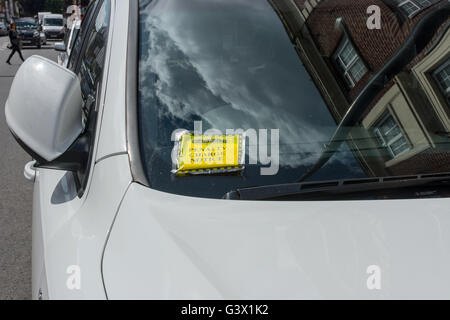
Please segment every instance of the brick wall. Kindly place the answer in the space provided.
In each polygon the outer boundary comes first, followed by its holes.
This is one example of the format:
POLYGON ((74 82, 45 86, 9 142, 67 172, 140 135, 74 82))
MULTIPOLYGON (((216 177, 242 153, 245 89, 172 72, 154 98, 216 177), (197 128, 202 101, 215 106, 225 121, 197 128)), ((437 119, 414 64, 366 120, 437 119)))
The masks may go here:
MULTIPOLYGON (((334 70, 336 74, 336 78, 342 82, 343 90, 350 102, 354 100, 358 94, 365 86, 370 79, 389 59, 402 45, 408 36, 416 22, 434 6, 429 7, 413 18, 401 21, 396 13, 381 0, 321 0, 310 14, 307 21, 307 25, 322 55, 328 60, 330 68, 334 70), (350 90, 347 89, 338 71, 336 71, 332 62, 332 57, 339 44, 343 34, 342 30, 334 28, 336 19, 342 17, 356 47, 369 70, 369 72, 359 81, 355 87, 350 90), (382 23, 381 30, 369 30, 367 27, 368 14, 366 13, 367 8, 372 5, 380 6, 382 23)), ((293 0, 300 6, 305 0, 293 0)), ((419 57, 415 60, 413 65, 420 61, 422 57, 419 57)))
POLYGON ((389 169, 392 175, 407 175, 412 173, 419 174, 423 174, 441 172, 450 172, 450 152, 437 152, 433 149, 430 149, 397 164, 389 169))

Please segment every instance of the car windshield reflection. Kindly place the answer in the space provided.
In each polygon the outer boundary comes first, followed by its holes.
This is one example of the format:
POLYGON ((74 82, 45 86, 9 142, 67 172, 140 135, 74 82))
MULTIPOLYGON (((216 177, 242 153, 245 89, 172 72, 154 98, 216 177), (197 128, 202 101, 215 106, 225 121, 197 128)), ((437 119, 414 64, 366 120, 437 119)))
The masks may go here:
MULTIPOLYGON (((324 180, 398 176, 450 172, 450 29, 449 1, 402 1, 287 0, 251 1, 232 0, 211 2, 198 0, 188 1, 140 1, 139 97, 141 148, 148 178, 153 188, 179 194, 217 198, 234 189, 262 185, 324 180), (263 176, 260 169, 264 164, 247 160, 243 171, 236 175, 212 174, 180 177, 173 174, 172 152, 173 148, 172 133, 181 127, 192 132, 196 121, 201 122, 203 130, 214 129, 224 132, 228 129, 279 129, 279 169, 275 175, 263 176)), ((245 152, 249 157, 249 140, 245 152)))

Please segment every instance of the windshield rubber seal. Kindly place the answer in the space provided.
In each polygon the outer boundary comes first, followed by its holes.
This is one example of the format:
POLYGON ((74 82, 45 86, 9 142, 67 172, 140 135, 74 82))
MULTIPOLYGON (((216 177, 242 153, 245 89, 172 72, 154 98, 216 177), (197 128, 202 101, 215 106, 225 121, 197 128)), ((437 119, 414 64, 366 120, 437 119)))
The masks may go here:
POLYGON ((126 123, 127 145, 129 159, 132 177, 133 181, 147 187, 150 187, 143 165, 139 137, 139 128, 138 89, 138 85, 139 39, 139 5, 138 0, 129 0, 129 18, 128 29, 126 79, 126 123))

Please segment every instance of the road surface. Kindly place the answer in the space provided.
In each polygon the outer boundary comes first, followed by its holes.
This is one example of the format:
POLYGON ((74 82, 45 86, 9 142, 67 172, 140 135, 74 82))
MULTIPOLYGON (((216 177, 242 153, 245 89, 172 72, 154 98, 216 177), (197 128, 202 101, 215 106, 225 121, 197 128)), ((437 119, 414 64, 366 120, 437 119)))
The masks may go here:
MULTIPOLYGON (((24 179, 23 172, 24 165, 31 159, 18 145, 10 134, 6 124, 4 112, 4 105, 8 95, 13 78, 21 63, 20 57, 16 54, 13 58, 11 67, 5 63, 11 51, 6 47, 9 42, 8 37, 0 37, 0 147, 0 300, 7 299, 31 299, 31 228, 32 184, 24 179)), ((50 42, 40 50, 32 48, 24 48, 23 53, 25 59, 33 55, 41 55, 56 61, 57 53, 52 49, 54 44, 50 42)))

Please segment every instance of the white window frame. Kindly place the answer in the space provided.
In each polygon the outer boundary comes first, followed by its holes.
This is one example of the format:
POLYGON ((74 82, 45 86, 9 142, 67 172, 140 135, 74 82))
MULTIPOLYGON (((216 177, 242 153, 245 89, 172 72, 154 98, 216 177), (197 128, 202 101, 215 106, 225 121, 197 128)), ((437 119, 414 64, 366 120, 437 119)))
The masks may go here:
MULTIPOLYGON (((393 159, 411 150, 411 146, 406 136, 403 132, 400 126, 393 115, 389 112, 386 112, 381 118, 374 127, 374 132, 382 144, 382 146, 388 150, 391 157, 393 159), (381 134, 380 127, 391 117, 396 126, 399 130, 399 134, 389 140, 388 141, 382 133, 381 134), (403 137, 407 146, 407 148, 400 152, 396 154, 393 150, 392 145, 396 142, 403 137)), ((394 129, 396 127, 391 127, 389 131, 394 129)))
POLYGON ((343 75, 348 82, 348 85, 352 88, 356 86, 356 85, 362 78, 367 72, 368 70, 366 66, 353 45, 347 36, 345 36, 337 50, 334 55, 334 59, 339 65, 340 69, 343 73, 343 75), (360 79, 354 79, 350 72, 351 68, 355 66, 355 65, 359 60, 364 65, 365 71, 363 75, 360 79), (347 45, 350 45, 353 50, 354 54, 350 61, 346 64, 341 57, 342 54, 347 45))

